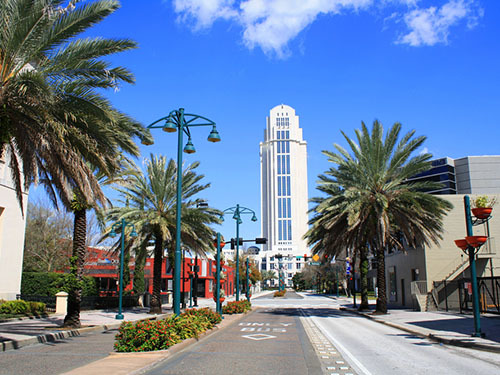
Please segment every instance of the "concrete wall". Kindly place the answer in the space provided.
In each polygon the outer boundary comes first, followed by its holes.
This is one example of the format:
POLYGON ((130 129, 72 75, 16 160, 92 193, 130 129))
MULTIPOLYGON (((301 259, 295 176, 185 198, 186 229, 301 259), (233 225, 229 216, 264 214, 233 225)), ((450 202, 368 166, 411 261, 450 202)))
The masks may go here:
MULTIPOLYGON (((12 300, 16 298, 16 294, 20 294, 20 287, 22 270, 25 228, 25 217, 23 217, 13 186, 11 176, 11 171, 8 166, 9 160, 9 155, 5 155, 0 162, 0 299, 12 300)), ((26 216, 28 194, 23 194, 24 212, 26 216)))

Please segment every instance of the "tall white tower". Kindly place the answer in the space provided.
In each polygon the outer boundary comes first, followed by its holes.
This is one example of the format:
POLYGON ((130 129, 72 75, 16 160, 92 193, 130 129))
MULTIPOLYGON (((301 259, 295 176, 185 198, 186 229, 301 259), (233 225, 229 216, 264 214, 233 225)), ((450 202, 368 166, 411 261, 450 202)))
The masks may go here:
MULTIPOLYGON (((302 130, 299 126, 299 118, 292 107, 282 104, 271 109, 264 135, 264 142, 260 142, 261 182, 261 201, 262 235, 268 240, 261 253, 261 270, 278 270, 280 265, 284 271, 286 285, 292 285, 291 279, 295 273, 304 267, 304 254, 310 254, 303 236, 308 228, 307 149, 307 145, 302 136, 302 130), (278 254, 283 255, 281 259, 275 258, 278 254)), ((278 284, 275 279, 274 285, 278 284)))

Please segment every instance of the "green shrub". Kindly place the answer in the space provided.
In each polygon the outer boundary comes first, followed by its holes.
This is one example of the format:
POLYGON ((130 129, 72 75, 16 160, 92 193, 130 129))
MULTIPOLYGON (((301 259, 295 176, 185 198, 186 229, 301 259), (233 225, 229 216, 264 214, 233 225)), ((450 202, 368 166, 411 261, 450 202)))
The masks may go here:
POLYGON ((283 291, 277 291, 274 293, 274 297, 282 297, 286 294, 286 290, 281 290, 283 291))
MULTIPOLYGON (((22 276, 21 291, 21 295, 51 296, 55 296, 55 294, 61 291, 70 292, 71 276, 72 275, 68 274, 49 272, 23 272, 22 276)), ((82 296, 97 296, 99 291, 97 281, 97 279, 89 276, 84 276, 82 286, 82 296)))
POLYGON ((42 314, 46 312, 46 305, 41 302, 29 302, 21 300, 14 300, 12 301, 0 301, 0 313, 10 315, 38 315, 42 314))
POLYGON ((0 313, 7 314, 17 315, 21 315, 26 314, 30 312, 30 305, 26 301, 20 300, 16 300, 12 301, 7 301, 0 305, 0 313))
POLYGON ((235 314, 244 313, 251 310, 251 304, 249 301, 243 300, 242 301, 238 301, 228 302, 227 305, 223 306, 222 309, 223 314, 235 314))
POLYGON ((35 315, 40 315, 46 313, 46 304, 42 302, 39 302, 29 301, 29 307, 30 313, 34 314, 35 315))
POLYGON ((171 346, 187 338, 196 337, 201 333, 212 328, 217 323, 221 321, 221 316, 206 308, 204 309, 190 309, 178 316, 172 315, 162 320, 154 320, 134 322, 125 322, 120 326, 119 331, 115 338, 116 340, 114 347, 117 352, 125 352, 151 351, 168 349, 171 346))

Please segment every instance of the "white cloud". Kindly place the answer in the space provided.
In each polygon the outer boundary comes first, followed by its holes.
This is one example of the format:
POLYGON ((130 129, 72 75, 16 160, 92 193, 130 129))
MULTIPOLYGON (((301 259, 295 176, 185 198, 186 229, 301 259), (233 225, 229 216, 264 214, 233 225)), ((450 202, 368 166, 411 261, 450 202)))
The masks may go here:
POLYGON ((180 20, 185 21, 190 19, 194 20, 195 29, 210 27, 213 23, 213 22, 219 18, 226 19, 236 18, 238 14, 237 10, 234 10, 235 0, 173 0, 174 9, 180 16, 180 20))
MULTIPOLYGON (((419 8, 420 0, 172 0, 175 11, 182 22, 191 21, 194 29, 208 28, 216 21, 220 19, 238 23, 243 29, 242 37, 244 44, 250 49, 257 47, 261 48, 265 53, 273 53, 280 57, 286 56, 289 42, 295 38, 321 15, 340 15, 350 12, 364 11, 375 5, 382 9, 389 8, 404 8, 399 12, 392 12, 395 24, 406 24, 410 31, 398 39, 397 43, 408 44, 412 46, 430 45, 447 42, 450 28, 465 19, 469 27, 473 27, 481 15, 481 11, 477 5, 477 0, 450 0, 440 8, 434 6, 424 9, 419 8)), ((444 0, 432 0, 438 2, 444 0)))
POLYGON ((447 44, 451 27, 456 25, 465 19, 469 27, 473 27, 477 22, 478 17, 481 17, 482 11, 477 5, 476 0, 450 0, 440 8, 434 7, 430 7, 426 9, 416 9, 411 11, 404 16, 404 20, 410 31, 408 34, 402 36, 397 43, 409 44, 411 46, 434 45, 438 43, 442 43, 447 44))

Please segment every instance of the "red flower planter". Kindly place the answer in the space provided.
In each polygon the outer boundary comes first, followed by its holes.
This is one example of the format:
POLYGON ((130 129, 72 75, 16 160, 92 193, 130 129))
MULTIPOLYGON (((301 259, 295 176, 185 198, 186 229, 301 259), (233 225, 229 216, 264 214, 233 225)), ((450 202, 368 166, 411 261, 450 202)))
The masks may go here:
POLYGON ((477 248, 484 244, 487 241, 488 237, 486 236, 467 236, 466 239, 467 243, 475 248, 477 248))
POLYGON ((457 247, 458 247, 463 250, 466 250, 468 246, 468 243, 466 239, 459 239, 454 241, 457 247))
POLYGON ((491 215, 492 209, 491 207, 477 207, 479 208, 474 208, 471 210, 473 215, 477 218, 480 219, 486 219, 491 215))

